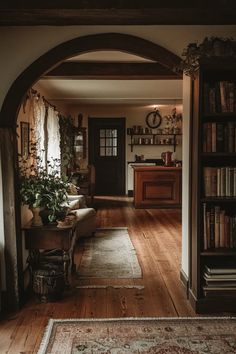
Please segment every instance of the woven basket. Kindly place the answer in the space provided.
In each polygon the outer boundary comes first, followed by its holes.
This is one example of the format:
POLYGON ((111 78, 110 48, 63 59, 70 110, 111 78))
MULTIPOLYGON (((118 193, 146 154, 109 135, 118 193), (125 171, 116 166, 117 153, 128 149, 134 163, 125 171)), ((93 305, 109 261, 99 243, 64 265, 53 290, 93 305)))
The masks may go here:
POLYGON ((48 264, 43 267, 39 269, 33 271, 33 291, 38 297, 41 302, 48 302, 57 300, 61 298, 65 287, 65 279, 64 274, 61 268, 50 264, 48 264))

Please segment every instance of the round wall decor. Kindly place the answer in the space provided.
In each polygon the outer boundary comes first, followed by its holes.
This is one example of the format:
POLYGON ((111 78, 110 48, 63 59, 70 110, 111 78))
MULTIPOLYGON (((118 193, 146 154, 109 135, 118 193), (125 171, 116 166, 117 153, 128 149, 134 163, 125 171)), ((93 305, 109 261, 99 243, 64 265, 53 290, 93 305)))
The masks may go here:
POLYGON ((154 110, 147 114, 146 119, 146 123, 149 128, 155 128, 159 127, 162 121, 162 117, 159 111, 160 110, 155 109, 154 110))

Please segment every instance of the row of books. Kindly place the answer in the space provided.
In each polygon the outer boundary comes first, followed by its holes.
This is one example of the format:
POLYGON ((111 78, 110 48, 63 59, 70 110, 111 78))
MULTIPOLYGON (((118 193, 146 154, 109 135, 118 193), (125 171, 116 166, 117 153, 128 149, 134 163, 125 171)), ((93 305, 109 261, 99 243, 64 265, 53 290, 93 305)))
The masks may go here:
POLYGON ((223 113, 236 112, 236 83, 229 81, 219 81, 211 84, 208 82, 204 83, 204 113, 223 113))
POLYGON ((236 123, 232 122, 227 122, 226 124, 218 123, 203 123, 203 152, 226 152, 230 153, 232 152, 236 152, 236 123))
POLYGON ((236 248, 236 215, 230 215, 223 209, 219 206, 213 206, 207 207, 206 203, 203 203, 203 220, 204 250, 212 249, 217 248, 236 248))
POLYGON ((236 167, 228 166, 224 167, 204 167, 203 169, 204 189, 204 193, 205 197, 229 197, 233 198, 236 197, 236 167))
POLYGON ((207 297, 214 297, 223 295, 226 296, 236 296, 236 266, 233 265, 232 267, 228 266, 209 266, 205 265, 203 276, 205 283, 203 287, 204 295, 207 297))

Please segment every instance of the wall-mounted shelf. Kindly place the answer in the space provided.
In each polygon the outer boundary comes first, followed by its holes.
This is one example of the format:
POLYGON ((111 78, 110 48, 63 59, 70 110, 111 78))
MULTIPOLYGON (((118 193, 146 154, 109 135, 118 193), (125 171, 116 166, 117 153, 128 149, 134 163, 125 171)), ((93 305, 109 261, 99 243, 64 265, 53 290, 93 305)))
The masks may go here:
POLYGON ((170 133, 166 134, 162 134, 142 133, 130 133, 132 134, 127 134, 129 135, 131 139, 131 143, 129 144, 131 147, 131 152, 133 152, 133 147, 136 146, 173 146, 174 152, 176 151, 176 147, 178 144, 176 137, 178 136, 182 136, 182 134, 176 134, 170 133), (157 137, 161 137, 162 136, 166 136, 170 138, 164 140, 170 140, 167 142, 161 142, 162 139, 158 139, 157 137), (140 142, 135 142, 135 140, 134 136, 139 136, 140 142), (145 140, 146 138, 141 138, 144 136, 146 137, 148 136, 151 138, 149 139, 147 138, 149 140, 149 142, 145 142, 145 140))

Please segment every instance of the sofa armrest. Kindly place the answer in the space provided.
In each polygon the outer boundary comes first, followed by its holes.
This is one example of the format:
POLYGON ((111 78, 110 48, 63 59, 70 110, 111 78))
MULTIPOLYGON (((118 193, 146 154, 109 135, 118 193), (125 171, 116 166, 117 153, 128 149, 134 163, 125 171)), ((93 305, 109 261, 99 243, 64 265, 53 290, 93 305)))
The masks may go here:
POLYGON ((75 201, 79 201, 80 207, 81 208, 87 208, 86 201, 86 199, 84 195, 68 195, 68 201, 71 202, 75 201))

